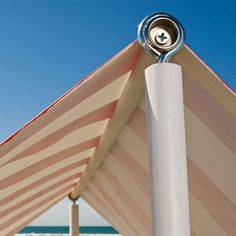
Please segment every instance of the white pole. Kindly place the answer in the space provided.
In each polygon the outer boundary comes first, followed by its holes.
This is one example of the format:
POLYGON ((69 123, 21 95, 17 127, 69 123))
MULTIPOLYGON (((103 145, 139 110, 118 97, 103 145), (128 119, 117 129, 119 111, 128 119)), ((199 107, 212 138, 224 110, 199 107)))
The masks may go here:
POLYGON ((70 236, 78 236, 79 234, 79 214, 78 212, 79 208, 77 204, 74 203, 70 205, 70 236))
POLYGON ((146 98, 147 110, 148 132, 149 158, 151 178, 152 212, 152 220, 153 236, 190 236, 189 210, 188 189, 187 176, 186 153, 184 115, 183 98, 182 77, 181 66, 169 63, 160 63, 152 65, 145 70, 146 84, 146 98))

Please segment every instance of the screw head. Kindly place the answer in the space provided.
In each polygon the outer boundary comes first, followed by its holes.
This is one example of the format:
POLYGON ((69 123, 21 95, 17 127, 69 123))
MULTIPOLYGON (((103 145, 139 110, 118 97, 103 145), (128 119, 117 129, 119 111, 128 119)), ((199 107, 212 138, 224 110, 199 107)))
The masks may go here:
POLYGON ((162 28, 159 28, 156 33, 155 39, 156 43, 160 44, 161 45, 165 45, 170 43, 171 39, 171 37, 168 31, 162 28))

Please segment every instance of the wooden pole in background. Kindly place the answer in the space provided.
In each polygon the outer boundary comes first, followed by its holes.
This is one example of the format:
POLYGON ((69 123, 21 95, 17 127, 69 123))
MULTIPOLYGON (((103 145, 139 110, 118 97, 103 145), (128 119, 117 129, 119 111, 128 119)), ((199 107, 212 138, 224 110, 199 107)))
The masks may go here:
POLYGON ((76 204, 74 203, 70 205, 70 236, 78 236, 79 234, 79 206, 76 204))

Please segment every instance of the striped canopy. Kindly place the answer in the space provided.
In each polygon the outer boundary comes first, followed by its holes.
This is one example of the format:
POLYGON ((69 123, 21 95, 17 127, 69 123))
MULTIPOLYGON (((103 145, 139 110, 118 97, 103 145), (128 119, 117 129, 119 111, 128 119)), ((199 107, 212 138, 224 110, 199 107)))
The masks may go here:
MULTIPOLYGON (((151 221, 148 165, 144 89, 144 69, 154 62, 152 58, 135 41, 121 52, 82 81, 62 97, 0 145, 0 236, 12 236, 66 196, 72 192, 72 197, 81 196, 124 236, 146 236, 151 235, 151 221)), ((191 236, 236 236, 236 99, 235 95, 186 45, 172 61, 181 65, 183 69, 183 74, 188 173, 190 204, 191 228, 191 236)))

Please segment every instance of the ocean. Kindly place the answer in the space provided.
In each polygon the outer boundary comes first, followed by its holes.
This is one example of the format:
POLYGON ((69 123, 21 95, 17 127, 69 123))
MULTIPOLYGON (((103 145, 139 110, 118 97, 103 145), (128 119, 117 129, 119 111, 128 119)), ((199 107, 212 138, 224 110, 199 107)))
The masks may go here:
MULTIPOLYGON (((67 226, 28 226, 18 233, 16 236, 39 236, 43 235, 50 236, 56 236, 60 235, 61 236, 65 236, 69 235, 69 227, 67 226)), ((101 235, 108 236, 117 236, 119 235, 117 231, 113 228, 109 226, 81 226, 80 229, 80 235, 83 236, 87 236, 98 235, 103 236, 101 235)))

